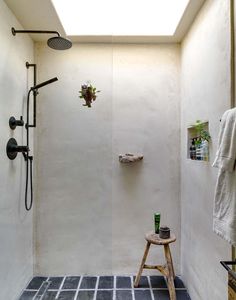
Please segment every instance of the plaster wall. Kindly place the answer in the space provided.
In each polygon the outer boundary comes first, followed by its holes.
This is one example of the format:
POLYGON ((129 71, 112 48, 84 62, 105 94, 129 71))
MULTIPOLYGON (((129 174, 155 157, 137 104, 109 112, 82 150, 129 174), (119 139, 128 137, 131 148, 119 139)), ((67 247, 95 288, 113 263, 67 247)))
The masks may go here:
POLYGON ((31 79, 25 66, 26 61, 33 62, 34 57, 33 53, 34 49, 32 40, 26 35, 20 37, 11 35, 11 27, 22 28, 3 0, 0 0, 0 34, 1 38, 0 57, 0 133, 1 137, 0 142, 0 164, 1 168, 0 177, 0 260, 0 299, 4 299, 15 300, 32 276, 33 269, 32 252, 32 212, 26 213, 24 205, 25 164, 21 154, 12 162, 7 158, 5 148, 9 138, 14 137, 20 145, 25 143, 24 137, 25 129, 21 127, 17 127, 13 132, 9 127, 8 121, 10 116, 14 116, 18 118, 25 113, 26 99, 28 86, 27 84, 31 79))
MULTIPOLYGON (((169 225, 176 233, 178 240, 172 249, 177 273, 179 272, 180 220, 180 204, 179 193, 180 189, 179 172, 180 155, 179 148, 179 45, 146 45, 74 44, 72 49, 63 53, 50 50, 41 44, 36 44, 37 62, 40 66, 39 82, 58 75, 59 82, 41 90, 38 111, 37 152, 37 181, 36 228, 35 274, 132 274, 136 273, 145 246, 144 233, 153 228, 153 213, 159 210, 162 214, 162 222, 169 225), (78 97, 78 90, 88 79, 102 91, 91 108, 83 107, 82 102, 78 97), (121 165, 118 161, 118 154, 129 152, 144 154, 144 161, 131 166, 121 165)), ((150 258, 154 263, 154 257, 152 252, 150 258)), ((162 260, 162 254, 155 258, 162 260)))
POLYGON ((212 227, 213 204, 215 184, 218 170, 211 167, 216 151, 220 119, 224 111, 230 108, 230 68, 229 1, 223 1, 207 0, 182 44, 181 61, 181 206, 182 210, 181 217, 181 256, 182 274, 189 291, 192 300, 204 300, 211 299, 218 300, 227 299, 227 288, 226 273, 220 264, 220 260, 230 260, 230 246, 213 232, 212 227), (187 160, 187 127, 199 120, 209 121, 209 129, 212 139, 210 150, 210 163, 187 160))

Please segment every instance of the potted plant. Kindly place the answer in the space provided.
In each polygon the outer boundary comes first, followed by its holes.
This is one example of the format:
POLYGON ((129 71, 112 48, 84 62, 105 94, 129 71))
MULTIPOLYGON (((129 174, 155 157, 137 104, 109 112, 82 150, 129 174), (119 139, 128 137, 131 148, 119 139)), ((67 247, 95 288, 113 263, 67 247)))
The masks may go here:
POLYGON ((209 142, 211 138, 211 137, 208 131, 205 129, 204 122, 203 122, 200 120, 196 120, 196 123, 193 125, 192 126, 195 130, 196 132, 196 136, 197 138, 195 143, 197 144, 201 144, 201 141, 205 141, 209 142))
POLYGON ((79 98, 83 99, 85 100, 85 104, 82 105, 84 106, 91 107, 91 103, 96 100, 97 96, 97 93, 101 92, 97 90, 95 86, 94 88, 91 84, 84 84, 81 86, 81 90, 79 92, 79 98))

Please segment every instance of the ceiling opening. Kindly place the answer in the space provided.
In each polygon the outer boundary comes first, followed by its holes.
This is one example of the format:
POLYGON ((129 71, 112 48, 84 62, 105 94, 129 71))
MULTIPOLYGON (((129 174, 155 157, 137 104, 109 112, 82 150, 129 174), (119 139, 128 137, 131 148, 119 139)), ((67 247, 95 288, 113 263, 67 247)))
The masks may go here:
POLYGON ((84 1, 78 0, 51 0, 67 35, 72 36, 173 36, 180 21, 189 2, 189 0, 88 0, 84 1))

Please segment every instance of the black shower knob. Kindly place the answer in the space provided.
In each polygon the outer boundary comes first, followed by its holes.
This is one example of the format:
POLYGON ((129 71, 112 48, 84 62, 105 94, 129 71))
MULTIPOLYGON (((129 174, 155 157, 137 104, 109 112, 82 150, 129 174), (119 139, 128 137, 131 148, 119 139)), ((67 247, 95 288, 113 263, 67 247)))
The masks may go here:
POLYGON ((27 146, 18 146, 17 142, 14 138, 10 138, 7 144, 6 149, 7 155, 10 160, 14 160, 16 157, 18 153, 19 152, 20 152, 24 153, 29 151, 29 147, 27 146))
POLYGON ((21 115, 20 120, 18 120, 14 117, 12 116, 11 118, 10 116, 9 123, 10 128, 14 130, 16 127, 17 126, 23 126, 24 124, 23 118, 21 115))

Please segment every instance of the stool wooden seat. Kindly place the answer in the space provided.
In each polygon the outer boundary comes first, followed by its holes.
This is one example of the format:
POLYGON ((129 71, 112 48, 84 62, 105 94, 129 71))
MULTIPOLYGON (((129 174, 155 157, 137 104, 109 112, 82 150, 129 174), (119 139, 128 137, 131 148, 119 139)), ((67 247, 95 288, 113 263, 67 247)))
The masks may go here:
POLYGON ((162 273, 166 278, 170 297, 170 300, 176 300, 176 296, 174 282, 175 275, 173 265, 171 253, 170 249, 169 244, 175 242, 176 238, 172 233, 169 239, 161 239, 158 234, 153 233, 155 232, 150 232, 145 235, 145 238, 147 242, 146 246, 140 267, 134 283, 134 287, 138 287, 140 279, 143 269, 155 269, 162 273), (165 265, 149 265, 145 264, 146 260, 150 247, 151 244, 162 246, 164 247, 164 251, 165 257, 166 262, 165 265))
POLYGON ((170 238, 166 239, 161 239, 158 234, 155 234, 155 233, 151 231, 152 232, 147 233, 145 236, 146 241, 152 243, 150 244, 160 245, 164 245, 172 243, 176 241, 176 237, 172 234, 171 233, 170 238))

